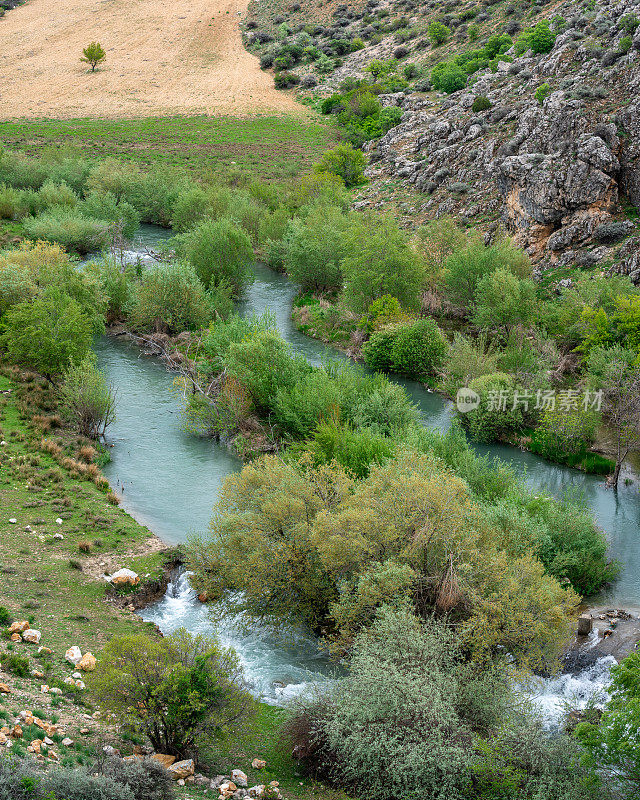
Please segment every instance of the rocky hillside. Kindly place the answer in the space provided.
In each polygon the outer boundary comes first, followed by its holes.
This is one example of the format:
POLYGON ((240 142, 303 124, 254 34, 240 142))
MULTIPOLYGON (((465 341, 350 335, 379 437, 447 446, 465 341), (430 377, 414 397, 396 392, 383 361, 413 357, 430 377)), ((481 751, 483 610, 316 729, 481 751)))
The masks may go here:
POLYGON ((640 202, 640 4, 635 0, 569 0, 563 3, 525 3, 515 0, 418 4, 415 0, 368 1, 366 5, 262 6, 263 0, 253 0, 244 41, 261 56, 262 67, 275 69, 276 86, 297 84, 324 112, 337 114, 348 138, 368 152, 370 184, 362 190, 355 207, 390 208, 411 228, 428 218, 451 214, 486 231, 488 240, 500 229, 508 230, 536 261, 538 271, 584 268, 627 274, 640 282, 640 239, 637 226, 637 208, 640 202), (377 101, 382 128, 368 125, 363 90, 377 101), (397 108, 391 123, 384 124, 385 109, 397 108), (354 119, 365 142, 354 138, 354 119))

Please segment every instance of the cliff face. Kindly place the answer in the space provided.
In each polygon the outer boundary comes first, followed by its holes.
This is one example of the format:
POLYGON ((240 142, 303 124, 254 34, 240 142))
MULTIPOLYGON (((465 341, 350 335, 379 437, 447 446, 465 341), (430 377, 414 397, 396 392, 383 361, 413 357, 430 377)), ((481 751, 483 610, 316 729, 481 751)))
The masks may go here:
POLYGON ((397 106, 402 113, 400 123, 378 139, 363 144, 370 159, 369 182, 356 201, 356 208, 391 208, 408 227, 447 213, 485 230, 488 239, 505 228, 534 259, 539 272, 571 265, 627 274, 640 281, 640 243, 636 226, 640 187, 640 1, 572 0, 558 3, 483 0, 479 2, 418 3, 413 0, 375 0, 336 7, 321 4, 269 5, 271 17, 265 14, 263 0, 254 0, 250 11, 255 18, 246 34, 247 44, 257 52, 302 35, 334 65, 298 62, 291 68, 317 101, 360 79, 372 80, 369 66, 374 59, 397 59, 399 75, 409 61, 419 68, 421 80, 411 81, 400 91, 378 95, 381 106, 397 106), (433 91, 431 70, 436 64, 460 58, 495 35, 509 34, 514 44, 486 67, 471 72, 462 88, 449 94, 433 91), (519 35, 541 20, 547 20, 555 38, 549 52, 537 54, 516 45, 519 35), (436 20, 449 27, 445 44, 434 44, 430 27, 436 20), (356 50, 335 58, 341 41, 356 50))

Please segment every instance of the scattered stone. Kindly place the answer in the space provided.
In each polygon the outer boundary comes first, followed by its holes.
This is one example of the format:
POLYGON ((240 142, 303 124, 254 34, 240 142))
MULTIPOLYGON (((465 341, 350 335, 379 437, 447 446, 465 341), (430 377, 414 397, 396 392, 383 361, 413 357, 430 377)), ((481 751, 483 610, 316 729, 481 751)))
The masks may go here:
POLYGON ((63 522, 62 518, 59 517, 55 519, 56 524, 61 525, 63 524, 63 522))
POLYGON ((66 737, 62 740, 61 744, 66 747, 71 747, 74 743, 74 742, 71 738, 67 737, 66 737))
POLYGON ((151 757, 153 760, 157 761, 161 764, 168 769, 171 765, 175 763, 176 757, 172 755, 159 753, 153 753, 151 757))
POLYGON ((41 637, 41 632, 38 630, 29 628, 23 632, 22 636, 23 640, 33 644, 39 644, 41 637))
POLYGON ((238 769, 234 769, 231 773, 231 779, 236 785, 238 787, 246 788, 248 785, 248 779, 246 774, 242 770, 238 769))
POLYGON ((66 651, 65 655, 65 659, 69 662, 76 666, 77 666, 82 659, 82 652, 78 646, 72 646, 66 651))
POLYGON ((44 673, 38 670, 33 670, 31 674, 34 678, 38 679, 42 679, 46 676, 45 675, 44 673))
POLYGON ((195 773, 195 765, 193 759, 189 759, 174 763, 167 768, 174 780, 178 780, 187 778, 195 773))
POLYGON ((105 754, 109 756, 120 756, 120 751, 110 745, 105 745, 102 749, 105 754))
POLYGON ((13 737, 17 738, 21 738, 23 735, 23 731, 21 726, 17 724, 16 724, 13 729, 12 734, 13 737))
POLYGON ((54 533, 53 539, 58 540, 63 540, 64 538, 64 536, 60 533, 56 533, 55 535, 54 533))
POLYGON ((86 684, 81 680, 76 680, 75 682, 75 686, 79 689, 83 690, 86 688, 86 684))
POLYGON ((261 759, 255 758, 252 761, 251 765, 253 769, 262 769, 266 767, 266 761, 261 759))
POLYGON ((64 679, 64 683, 67 685, 75 685, 75 682, 73 678, 69 676, 64 679))
POLYGON ((30 626, 28 621, 17 621, 13 622, 9 628, 9 632, 13 634, 14 633, 22 633, 28 630, 30 626))
POLYGON ((87 672, 94 671, 96 664, 96 659, 91 652, 88 652, 83 655, 81 659, 77 664, 77 667, 82 670, 87 672))
POLYGON ((44 655, 52 654, 52 650, 49 648, 44 646, 40 646, 38 649, 38 654, 46 654, 44 655))
POLYGON ((17 633, 13 633, 10 637, 11 641, 15 642, 22 641, 22 637, 21 634, 17 633))
POLYGON ((11 518, 8 520, 10 524, 15 524, 17 523, 17 519, 15 518, 11 518))
POLYGON ((4 683, 0 683, 0 694, 7 694, 11 693, 12 690, 4 683))
POLYGON ((136 586, 140 581, 138 574, 128 569, 121 569, 110 576, 109 580, 114 586, 127 585, 136 586))
POLYGON ((52 687, 48 690, 50 694, 58 695, 62 695, 62 691, 63 690, 58 687, 52 687))

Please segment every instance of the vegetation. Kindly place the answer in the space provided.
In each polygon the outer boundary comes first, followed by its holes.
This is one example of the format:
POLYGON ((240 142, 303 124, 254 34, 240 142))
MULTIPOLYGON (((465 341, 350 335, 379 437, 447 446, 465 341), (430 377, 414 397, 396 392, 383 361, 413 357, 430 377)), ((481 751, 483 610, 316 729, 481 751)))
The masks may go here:
POLYGON ((106 53, 99 42, 91 42, 87 47, 83 49, 83 56, 80 60, 85 63, 88 63, 91 67, 91 71, 94 72, 97 66, 106 60, 106 53))
POLYGON ((123 726, 132 728, 148 737, 156 751, 184 758, 194 756, 201 739, 221 736, 230 725, 240 725, 253 709, 253 700, 242 684, 242 671, 238 657, 232 650, 221 648, 215 640, 193 635, 182 629, 167 637, 155 639, 139 635, 116 638, 108 643, 91 681, 91 688, 99 702, 117 716, 123 726))

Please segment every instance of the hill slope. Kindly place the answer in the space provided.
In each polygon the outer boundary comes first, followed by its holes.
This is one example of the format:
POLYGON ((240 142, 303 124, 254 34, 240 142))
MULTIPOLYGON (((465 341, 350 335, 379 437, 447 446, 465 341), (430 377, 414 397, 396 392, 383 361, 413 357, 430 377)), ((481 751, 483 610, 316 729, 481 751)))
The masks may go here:
POLYGON ((238 25, 239 16, 246 7, 242 0, 198 0, 164 3, 159 0, 85 0, 32 0, 8 13, 0 22, 1 49, 0 68, 3 78, 0 90, 0 118, 139 116, 200 113, 246 115, 260 113, 302 116, 306 113, 291 97, 275 91, 271 77, 260 71, 257 59, 244 50, 238 25), (99 40, 107 52, 107 61, 100 71, 91 75, 79 60, 83 49, 91 40, 99 40))

